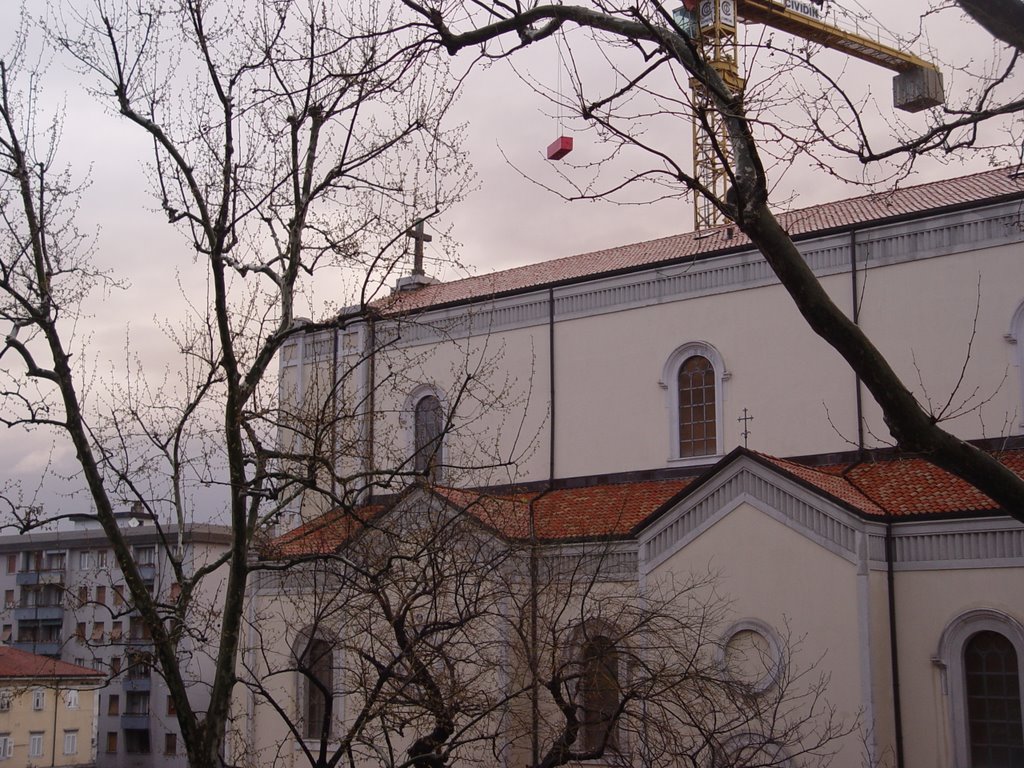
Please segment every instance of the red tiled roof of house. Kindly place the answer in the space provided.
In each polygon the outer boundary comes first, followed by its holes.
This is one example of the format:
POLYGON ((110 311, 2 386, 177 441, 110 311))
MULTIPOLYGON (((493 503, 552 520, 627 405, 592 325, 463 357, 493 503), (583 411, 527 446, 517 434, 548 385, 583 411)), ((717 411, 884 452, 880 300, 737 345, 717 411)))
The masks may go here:
POLYGON ((14 679, 44 678, 49 679, 87 679, 98 680, 104 678, 103 674, 92 669, 43 656, 30 653, 6 646, 0 646, 0 678, 14 679))
MULTIPOLYGON (((399 292, 380 300, 378 307, 382 312, 400 314, 436 306, 475 300, 610 273, 623 271, 744 246, 750 242, 733 227, 723 226, 696 236, 693 232, 571 256, 469 278, 426 286, 415 290, 399 292)), ((779 214, 780 221, 793 237, 836 228, 879 221, 896 217, 925 214, 933 210, 1024 194, 1024 176, 1013 175, 1009 169, 1003 168, 981 173, 837 201, 779 214)))

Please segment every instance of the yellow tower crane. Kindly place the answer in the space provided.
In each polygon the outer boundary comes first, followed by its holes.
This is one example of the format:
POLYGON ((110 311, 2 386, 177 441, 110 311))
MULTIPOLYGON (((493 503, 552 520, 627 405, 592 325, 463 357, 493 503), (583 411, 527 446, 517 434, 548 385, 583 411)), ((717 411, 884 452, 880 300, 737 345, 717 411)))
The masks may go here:
MULTIPOLYGON (((810 0, 688 0, 674 15, 681 29, 695 39, 704 58, 719 74, 728 88, 738 94, 746 82, 738 70, 737 21, 765 25, 895 71, 893 86, 894 107, 910 112, 917 112, 943 103, 942 75, 934 64, 861 34, 845 30, 824 20, 820 11, 821 3, 810 0)), ((706 117, 706 128, 698 119, 693 122, 694 177, 720 200, 726 199, 729 183, 727 169, 731 165, 732 147, 723 121, 715 109, 709 107, 709 100, 701 84, 691 79, 693 103, 706 117)), ((695 193, 694 206, 696 232, 717 226, 722 222, 721 212, 707 199, 695 193)))

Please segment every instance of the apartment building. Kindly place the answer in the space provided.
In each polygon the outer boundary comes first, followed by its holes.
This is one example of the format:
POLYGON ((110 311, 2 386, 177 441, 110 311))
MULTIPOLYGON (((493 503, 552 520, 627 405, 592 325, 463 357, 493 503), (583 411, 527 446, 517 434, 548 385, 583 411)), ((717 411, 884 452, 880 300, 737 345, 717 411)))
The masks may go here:
MULTIPOLYGON (((185 768, 187 762, 174 710, 158 669, 154 668, 150 629, 133 608, 121 573, 103 531, 92 517, 81 516, 69 530, 0 537, 0 589, 3 593, 2 638, 9 647, 95 670, 101 677, 97 701, 97 767, 102 768, 133 768, 140 765, 185 768)), ((192 525, 179 534, 175 527, 159 527, 137 511, 119 514, 119 521, 144 579, 158 600, 173 601, 179 586, 172 575, 167 548, 182 546, 186 570, 206 564, 226 549, 230 538, 226 527, 202 524, 192 525)), ((199 643, 186 636, 180 647, 195 704, 202 709, 212 665, 199 643)), ((215 596, 220 585, 214 578, 197 594, 197 605, 202 606, 205 595, 215 596)))

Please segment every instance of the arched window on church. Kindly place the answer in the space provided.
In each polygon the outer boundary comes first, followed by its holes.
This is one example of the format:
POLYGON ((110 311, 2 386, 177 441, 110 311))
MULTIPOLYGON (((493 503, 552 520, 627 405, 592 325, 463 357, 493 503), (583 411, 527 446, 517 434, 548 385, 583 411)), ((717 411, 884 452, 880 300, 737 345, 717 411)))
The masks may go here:
POLYGON ((947 696, 954 750, 953 764, 967 768, 1011 768, 1024 765, 1024 714, 1022 710, 1021 690, 1024 686, 1020 661, 1024 648, 1024 626, 1015 617, 996 609, 983 608, 969 611, 955 618, 943 632, 934 661, 942 671, 944 682, 943 689, 947 696))
POLYGON ((335 691, 334 666, 334 648, 327 640, 316 636, 310 636, 305 639, 298 657, 299 684, 302 722, 302 732, 305 738, 313 740, 329 739, 332 735, 333 710, 335 691))
POLYGON ((677 377, 679 457, 684 458, 712 455, 717 454, 717 422, 716 383, 714 367, 709 359, 700 355, 692 355, 680 365, 677 377))
POLYGON ((1024 766, 1024 732, 1022 728, 1020 681, 1017 653, 1011 641, 1001 633, 991 630, 978 632, 969 638, 964 647, 964 667, 970 766, 977 768, 1010 768, 1014 766, 1024 766))
POLYGON ((606 636, 598 635, 586 640, 581 647, 581 667, 578 693, 580 724, 580 746, 583 751, 614 750, 618 748, 617 729, 616 724, 621 695, 619 661, 619 654, 613 641, 606 636))
POLYGON ((414 470, 433 481, 440 480, 440 471, 443 461, 443 447, 444 415, 439 399, 433 395, 427 395, 416 401, 414 417, 414 470))

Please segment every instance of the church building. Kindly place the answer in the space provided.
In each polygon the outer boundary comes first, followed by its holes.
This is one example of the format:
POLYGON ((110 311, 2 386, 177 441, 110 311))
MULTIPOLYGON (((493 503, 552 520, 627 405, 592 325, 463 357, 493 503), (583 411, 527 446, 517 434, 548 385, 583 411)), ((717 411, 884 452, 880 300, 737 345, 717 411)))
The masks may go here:
MULTIPOLYGON (((655 735, 612 722, 633 671, 610 616, 601 617, 604 665, 588 666, 595 640, 581 646, 580 710, 604 690, 598 736, 583 718, 575 745, 605 748, 593 765, 819 765, 827 753, 836 768, 988 768, 1024 765, 1024 527, 980 492, 924 460, 898 451, 872 398, 839 355, 810 330, 760 254, 730 225, 447 282, 413 273, 365 317, 336 330, 297 337, 281 357, 280 398, 290 428, 281 439, 285 451, 328 458, 331 492, 297 498, 292 528, 277 539, 273 556, 331 552, 346 562, 362 522, 414 515, 420 507, 472 518, 498 539, 529 542, 561 557, 593 545, 603 547, 601 594, 623 589, 638 600, 656 587, 711 573, 720 613, 708 640, 725 676, 731 649, 754 648, 763 668, 749 689, 769 696, 793 664, 826 680, 820 704, 840 726, 809 748, 814 712, 801 729, 774 731, 745 753, 759 726, 736 727, 693 763, 654 749, 655 735)), ((865 331, 925 407, 952 433, 976 443, 1024 476, 1024 176, 1014 170, 999 170, 825 204, 779 215, 830 297, 865 331)), ((357 707, 350 653, 336 653, 294 613, 276 618, 281 657, 297 659, 324 642, 326 663, 282 665, 276 689, 299 727, 287 728, 281 710, 250 694, 248 745, 270 744, 293 765, 310 765, 313 737, 349 733, 357 707), (313 680, 331 688, 328 729, 311 722, 324 718, 313 680)), ((527 728, 488 753, 492 764, 534 765, 527 728)), ((289 588, 283 580, 265 579, 253 589, 254 611, 265 610, 289 588)), ((506 686, 521 672, 513 658, 495 686, 506 686)), ((249 672, 266 677, 273 663, 252 657, 249 672)))

